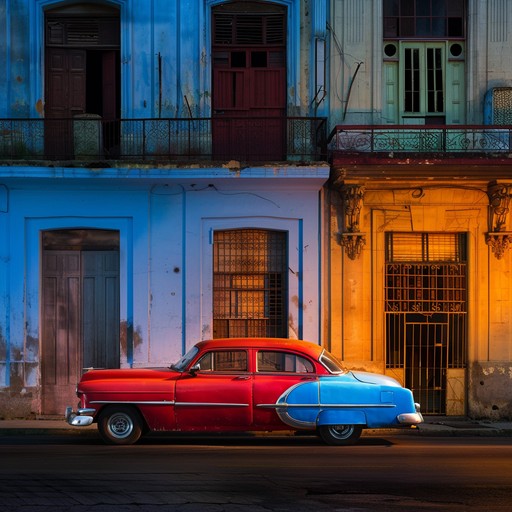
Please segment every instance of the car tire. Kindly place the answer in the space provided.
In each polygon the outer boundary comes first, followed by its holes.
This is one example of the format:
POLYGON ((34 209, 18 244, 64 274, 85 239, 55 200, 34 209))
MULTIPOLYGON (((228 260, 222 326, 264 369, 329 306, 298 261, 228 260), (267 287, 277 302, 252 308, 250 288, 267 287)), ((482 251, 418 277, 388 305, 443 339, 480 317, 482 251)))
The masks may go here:
POLYGON ((362 425, 355 425, 349 424, 347 425, 324 425, 318 427, 318 434, 326 444, 338 446, 354 445, 359 439, 363 429, 362 425))
POLYGON ((136 443, 142 435, 144 424, 139 413, 135 408, 128 406, 117 406, 111 405, 102 410, 98 422, 98 427, 99 433, 102 438, 107 444, 128 445, 136 443))

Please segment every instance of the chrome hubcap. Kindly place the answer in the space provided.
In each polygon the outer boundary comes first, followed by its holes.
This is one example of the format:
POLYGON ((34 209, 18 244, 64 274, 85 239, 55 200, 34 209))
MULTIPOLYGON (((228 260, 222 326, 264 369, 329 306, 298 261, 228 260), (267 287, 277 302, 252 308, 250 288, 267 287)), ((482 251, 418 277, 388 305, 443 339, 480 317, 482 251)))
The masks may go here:
POLYGON ((117 438, 125 438, 129 436, 133 430, 134 426, 132 421, 130 417, 123 413, 116 413, 109 418, 108 425, 108 429, 111 435, 117 438))

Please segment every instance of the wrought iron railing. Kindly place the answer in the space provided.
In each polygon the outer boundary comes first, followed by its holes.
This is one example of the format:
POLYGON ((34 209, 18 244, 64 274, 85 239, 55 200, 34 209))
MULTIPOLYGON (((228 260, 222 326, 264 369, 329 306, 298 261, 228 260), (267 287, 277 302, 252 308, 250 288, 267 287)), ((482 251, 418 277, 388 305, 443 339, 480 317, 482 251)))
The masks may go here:
POLYGON ((512 150, 512 126, 491 125, 439 126, 398 125, 360 126, 338 125, 331 133, 328 140, 328 147, 330 152, 373 153, 429 153, 433 154, 446 153, 471 153, 475 154, 498 153, 509 154, 512 150))
POLYGON ((142 119, 126 119, 107 121, 95 115, 84 114, 71 119, 0 119, 0 160, 120 160, 155 161, 235 160, 261 162, 268 161, 314 161, 325 160, 327 155, 327 126, 325 118, 298 117, 245 117, 142 119))

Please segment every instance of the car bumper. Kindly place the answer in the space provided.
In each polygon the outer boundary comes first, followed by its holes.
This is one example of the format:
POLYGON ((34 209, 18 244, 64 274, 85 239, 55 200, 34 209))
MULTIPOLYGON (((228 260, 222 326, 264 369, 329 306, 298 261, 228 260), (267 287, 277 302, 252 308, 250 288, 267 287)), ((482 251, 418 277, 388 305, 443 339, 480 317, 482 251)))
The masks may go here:
POLYGON ((416 412, 410 413, 405 413, 398 415, 397 419, 400 424, 405 425, 416 425, 421 423, 424 421, 423 417, 421 413, 419 404, 415 404, 416 412))
POLYGON ((67 407, 65 413, 65 418, 67 423, 73 426, 87 426, 93 423, 93 415, 97 410, 90 408, 82 409, 78 409, 75 413, 71 407, 67 407))

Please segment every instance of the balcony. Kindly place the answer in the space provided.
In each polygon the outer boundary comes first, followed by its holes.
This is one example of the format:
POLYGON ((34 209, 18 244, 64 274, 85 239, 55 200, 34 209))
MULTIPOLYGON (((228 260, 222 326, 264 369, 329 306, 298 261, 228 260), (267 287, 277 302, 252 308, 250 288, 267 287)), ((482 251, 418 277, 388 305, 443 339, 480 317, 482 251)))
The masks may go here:
POLYGON ((328 153, 334 169, 344 169, 346 173, 365 171, 369 176, 379 174, 414 177, 439 175, 446 177, 464 175, 476 176, 482 173, 483 165, 494 178, 509 177, 512 169, 512 126, 494 125, 438 125, 434 126, 418 125, 379 125, 369 126, 337 125, 328 137, 328 153))
POLYGON ((325 118, 297 117, 259 117, 143 119, 126 119, 107 121, 90 113, 70 119, 0 119, 0 162, 36 161, 38 165, 52 165, 54 161, 71 162, 75 165, 86 165, 92 162, 104 165, 116 166, 128 161, 144 164, 181 163, 209 163, 216 161, 236 160, 246 162, 307 162, 325 160, 327 156, 326 145, 327 126, 325 118))

